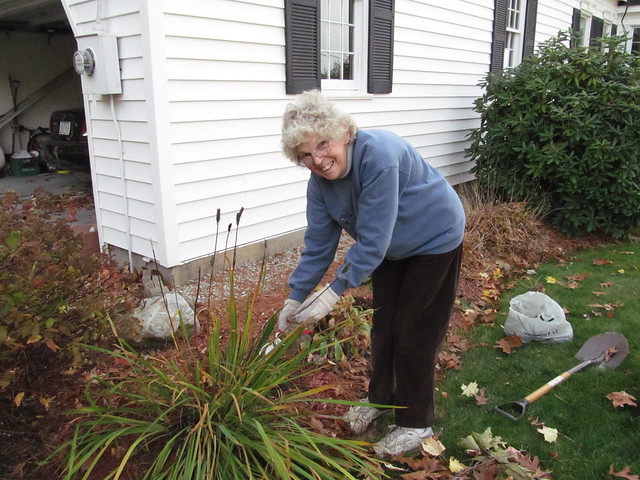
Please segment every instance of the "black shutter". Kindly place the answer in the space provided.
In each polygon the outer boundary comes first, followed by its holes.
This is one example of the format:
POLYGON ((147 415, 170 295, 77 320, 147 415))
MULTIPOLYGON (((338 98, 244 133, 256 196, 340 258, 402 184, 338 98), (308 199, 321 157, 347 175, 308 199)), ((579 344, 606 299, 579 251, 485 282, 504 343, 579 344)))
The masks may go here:
POLYGON ((615 24, 614 23, 611 27, 611 31, 610 36, 616 36, 617 34, 617 25, 615 24))
POLYGON ((296 94, 307 90, 320 89, 320 11, 319 0, 285 0, 285 44, 286 66, 286 94, 296 94))
POLYGON ((535 44, 535 35, 537 16, 537 12, 538 0, 528 0, 527 2, 525 23, 523 53, 523 59, 529 56, 533 53, 535 44))
POLYGON ((394 53, 393 49, 394 37, 394 0, 371 0, 369 10, 369 30, 368 53, 368 93, 389 93, 392 91, 393 75, 393 57, 394 53))
POLYGON ((502 71, 504 63, 504 58, 506 35, 507 7, 507 0, 495 0, 494 7, 494 14, 493 35, 491 59, 490 72, 493 73, 498 73, 502 71))
POLYGON ((580 31, 581 14, 581 10, 574 8, 572 16, 571 33, 570 46, 573 48, 577 48, 580 44, 580 40, 584 32, 580 31))
POLYGON ((599 48, 602 44, 601 40, 603 35, 604 27, 604 20, 600 18, 596 17, 592 17, 591 29, 590 36, 589 47, 595 47, 599 48))

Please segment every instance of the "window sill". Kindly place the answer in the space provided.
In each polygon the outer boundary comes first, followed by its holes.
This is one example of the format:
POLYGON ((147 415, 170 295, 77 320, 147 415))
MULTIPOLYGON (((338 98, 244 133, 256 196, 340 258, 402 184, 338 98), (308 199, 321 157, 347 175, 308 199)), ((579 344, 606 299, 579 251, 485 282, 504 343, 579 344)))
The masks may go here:
POLYGON ((322 89, 322 92, 325 97, 331 100, 347 100, 358 99, 369 100, 374 98, 376 96, 374 94, 353 90, 340 90, 322 89))

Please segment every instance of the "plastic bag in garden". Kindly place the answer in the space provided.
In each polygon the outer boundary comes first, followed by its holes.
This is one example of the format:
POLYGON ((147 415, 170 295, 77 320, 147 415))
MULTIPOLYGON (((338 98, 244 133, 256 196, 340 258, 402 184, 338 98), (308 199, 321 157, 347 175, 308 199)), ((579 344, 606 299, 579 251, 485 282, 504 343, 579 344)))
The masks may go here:
POLYGON ((571 341, 573 337, 572 325, 567 321, 563 310, 558 303, 545 294, 540 292, 530 291, 512 298, 507 319, 504 326, 504 330, 507 335, 517 335, 526 343, 531 341, 552 342, 562 342, 571 341))

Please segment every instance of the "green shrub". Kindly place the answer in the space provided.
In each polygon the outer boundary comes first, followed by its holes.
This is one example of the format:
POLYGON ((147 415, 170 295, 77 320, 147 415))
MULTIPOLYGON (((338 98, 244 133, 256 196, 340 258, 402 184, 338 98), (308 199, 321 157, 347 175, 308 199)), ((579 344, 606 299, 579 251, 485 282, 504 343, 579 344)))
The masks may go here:
POLYGON ((373 309, 357 305, 353 296, 343 296, 333 309, 329 317, 320 323, 320 333, 313 334, 318 344, 318 354, 320 358, 336 362, 340 362, 350 359, 362 358, 368 354, 370 350, 371 338, 370 338, 373 309), (334 327, 339 324, 339 329, 334 327))
POLYGON ((484 95, 475 101, 474 110, 481 115, 480 127, 472 131, 468 156, 476 162, 472 171, 484 187, 495 189, 503 198, 547 205, 546 218, 565 233, 576 237, 591 232, 601 232, 618 238, 623 237, 639 225, 640 221, 640 86, 640 58, 623 52, 621 36, 602 39, 603 48, 570 48, 567 33, 561 33, 556 37, 543 44, 537 53, 527 58, 517 68, 504 70, 500 75, 488 75, 480 85, 486 89, 484 95))

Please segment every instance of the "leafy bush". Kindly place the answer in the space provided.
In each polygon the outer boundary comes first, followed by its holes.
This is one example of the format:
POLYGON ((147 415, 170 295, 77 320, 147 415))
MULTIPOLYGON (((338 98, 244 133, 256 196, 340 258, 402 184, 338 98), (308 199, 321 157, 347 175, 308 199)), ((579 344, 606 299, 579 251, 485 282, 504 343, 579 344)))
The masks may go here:
POLYGON ((373 309, 360 306, 355 303, 355 299, 351 296, 343 296, 333 309, 327 320, 323 320, 320 325, 320 333, 313 334, 318 344, 318 356, 332 361, 339 362, 348 359, 360 358, 368 354, 371 342, 370 334, 373 309), (340 325, 339 329, 335 326, 340 325))
POLYGON ((264 348, 274 328, 276 317, 272 317, 260 335, 253 335, 250 308, 241 327, 238 323, 232 285, 228 322, 223 327, 217 318, 203 345, 185 338, 184 343, 176 341, 174 355, 141 355, 123 341, 116 351, 100 350, 128 368, 123 372, 114 372, 97 379, 87 390, 89 405, 73 413, 77 418, 74 435, 55 453, 63 456, 64 479, 115 478, 125 471, 140 479, 233 479, 250 478, 273 479, 356 479, 360 474, 375 478, 383 478, 381 466, 365 449, 368 443, 323 435, 303 426, 304 401, 330 387, 324 387, 303 391, 296 387, 296 380, 308 373, 306 358, 319 348, 318 341, 296 351, 301 330, 295 330, 269 351, 264 348), (228 339, 220 333, 228 327, 228 339))
POLYGON ((527 58, 517 67, 497 75, 488 75, 480 85, 486 89, 484 95, 475 101, 474 110, 481 114, 481 125, 469 135, 472 141, 467 153, 476 163, 472 171, 484 187, 495 189, 504 198, 519 201, 526 200, 535 205, 547 203, 546 218, 565 233, 576 237, 591 232, 602 232, 618 238, 626 235, 640 224, 640 161, 640 58, 625 53, 622 48, 622 37, 603 38, 603 48, 569 48, 567 33, 562 33, 543 44, 537 53, 527 58))
MULTIPOLYGON (((90 256, 82 251, 83 239, 75 234, 63 216, 51 214, 51 204, 56 201, 46 194, 37 195, 26 202, 15 193, 6 193, 0 199, 3 205, 0 215, 0 360, 9 364, 19 356, 43 348, 64 354, 78 354, 77 343, 100 340, 110 330, 104 317, 111 313, 115 315, 129 305, 120 270, 105 256, 90 256)), ((11 381, 5 375, 0 386, 6 387, 11 381)))

